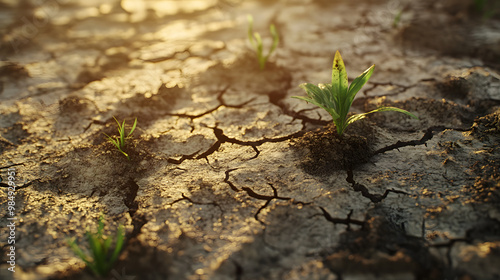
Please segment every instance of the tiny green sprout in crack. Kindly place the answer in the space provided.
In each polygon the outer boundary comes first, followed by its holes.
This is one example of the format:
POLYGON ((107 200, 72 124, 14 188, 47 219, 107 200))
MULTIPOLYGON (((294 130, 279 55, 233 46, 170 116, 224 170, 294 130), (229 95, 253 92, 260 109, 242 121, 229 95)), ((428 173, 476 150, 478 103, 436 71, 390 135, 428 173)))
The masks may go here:
POLYGON ((393 28, 397 28, 399 24, 399 23, 401 20, 401 18, 403 11, 401 8, 400 10, 398 10, 394 17, 393 22, 393 28))
POLYGON ((313 104, 327 111, 332 117, 337 130, 338 135, 342 136, 347 126, 356 121, 363 119, 366 115, 377 112, 388 111, 394 111, 406 114, 413 118, 418 119, 415 115, 405 110, 393 107, 381 107, 366 113, 357 114, 347 117, 354 99, 358 91, 362 88, 372 75, 375 65, 373 65, 366 70, 359 76, 348 87, 348 78, 344 63, 339 52, 337 51, 334 58, 332 70, 332 84, 318 84, 318 86, 308 83, 301 84, 300 87, 306 91, 308 97, 298 96, 293 96, 293 98, 300 99, 313 104))
POLYGON ((103 234, 104 226, 104 216, 100 215, 97 232, 93 233, 87 230, 86 235, 89 247, 90 255, 83 252, 83 251, 76 243, 74 238, 68 239, 67 241, 70 247, 77 256, 83 260, 86 265, 90 268, 95 275, 105 277, 109 273, 119 256, 124 243, 124 230, 123 225, 120 225, 117 231, 115 245, 113 251, 111 246, 113 240, 103 234))
POLYGON ((264 55, 262 39, 259 33, 253 31, 253 17, 250 15, 247 16, 248 24, 248 39, 250 43, 256 52, 260 69, 263 70, 267 61, 269 57, 275 50, 279 42, 279 36, 277 30, 273 24, 270 25, 270 32, 272 36, 273 40, 272 46, 267 55, 264 55))
POLYGON ((117 119, 113 117, 117 123, 118 127, 119 136, 116 136, 112 137, 104 133, 108 140, 110 142, 123 154, 130 160, 130 159, 129 155, 125 152, 122 150, 124 149, 126 140, 130 138, 136 127, 137 123, 137 118, 136 118, 132 127, 129 133, 127 135, 125 132, 125 119, 122 124, 119 123, 117 119))

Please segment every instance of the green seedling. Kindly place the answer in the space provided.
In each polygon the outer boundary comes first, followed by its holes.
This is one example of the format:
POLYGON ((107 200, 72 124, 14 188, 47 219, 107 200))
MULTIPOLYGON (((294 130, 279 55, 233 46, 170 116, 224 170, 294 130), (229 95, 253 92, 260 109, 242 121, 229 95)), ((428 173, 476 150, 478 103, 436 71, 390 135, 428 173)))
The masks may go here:
POLYGON ((105 277, 109 272, 118 258, 124 243, 124 232, 123 225, 120 225, 117 231, 114 250, 111 249, 112 239, 111 239, 103 234, 104 226, 104 217, 102 214, 99 219, 98 228, 96 233, 86 232, 86 236, 89 244, 91 254, 89 255, 84 253, 82 249, 77 245, 74 238, 68 240, 68 244, 76 255, 83 260, 96 276, 100 276, 105 277))
POLYGON ((308 97, 297 96, 292 97, 303 100, 313 104, 327 111, 332 117, 337 130, 338 135, 342 136, 347 126, 354 122, 365 118, 368 114, 385 111, 394 111, 406 114, 413 118, 418 119, 415 115, 405 110, 393 107, 381 107, 366 113, 357 114, 347 117, 354 99, 357 93, 370 78, 374 70, 374 64, 370 67, 359 76, 348 87, 348 78, 344 63, 339 52, 337 51, 334 58, 332 70, 332 84, 318 84, 318 86, 308 83, 301 84, 300 87, 306 91, 308 97))
POLYGON ((279 42, 279 36, 277 30, 273 24, 270 25, 270 32, 272 36, 273 40, 272 46, 267 55, 263 55, 263 46, 262 39, 259 33, 253 31, 253 17, 250 15, 247 16, 249 26, 248 29, 248 38, 257 55, 258 60, 260 69, 263 70, 267 61, 269 57, 275 50, 279 42))
POLYGON ((394 19, 393 20, 393 28, 396 28, 398 26, 401 19, 402 13, 403 13, 403 9, 400 9, 395 15, 394 19))
POLYGON ((125 133, 125 119, 122 124, 119 123, 115 117, 113 117, 117 123, 118 127, 119 136, 111 137, 108 135, 104 133, 108 140, 110 142, 123 154, 130 160, 129 155, 125 152, 123 150, 125 146, 125 143, 126 139, 130 138, 131 135, 134 131, 136 127, 137 123, 137 117, 135 120, 132 128, 128 134, 125 133))

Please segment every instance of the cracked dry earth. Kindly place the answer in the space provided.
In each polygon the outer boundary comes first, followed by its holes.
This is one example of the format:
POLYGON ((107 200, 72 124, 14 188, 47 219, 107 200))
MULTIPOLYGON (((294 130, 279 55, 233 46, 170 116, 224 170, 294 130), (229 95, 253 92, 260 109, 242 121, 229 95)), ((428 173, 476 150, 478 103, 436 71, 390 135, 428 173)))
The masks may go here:
POLYGON ((45 1, 1 2, 2 43, 0 110, 0 166, 16 168, 16 273, 7 270, 7 168, 0 170, 3 180, 0 196, 1 279, 94 279, 91 273, 65 242, 72 236, 82 245, 86 228, 94 229, 101 212, 105 214, 109 233, 122 223, 126 229, 126 243, 114 271, 140 279, 500 279, 500 150, 500 45, 498 16, 483 19, 467 1, 365 1, 355 4, 348 1, 293 0, 287 1, 120 1, 45 1), (375 63, 375 74, 354 101, 353 112, 364 112, 382 105, 398 106, 418 115, 419 121, 391 112, 375 114, 349 128, 343 141, 336 139, 330 116, 312 105, 289 97, 303 94, 298 84, 329 82, 332 57, 337 48, 342 53, 351 79, 375 63), (253 14, 256 28, 270 45, 268 24, 275 23, 280 34, 280 45, 263 72, 246 42, 246 14, 253 14), (117 133, 113 115, 130 125, 136 116, 139 124, 127 149, 132 160, 127 160, 102 135, 117 133), (401 10, 401 20, 394 26, 394 19, 401 10))

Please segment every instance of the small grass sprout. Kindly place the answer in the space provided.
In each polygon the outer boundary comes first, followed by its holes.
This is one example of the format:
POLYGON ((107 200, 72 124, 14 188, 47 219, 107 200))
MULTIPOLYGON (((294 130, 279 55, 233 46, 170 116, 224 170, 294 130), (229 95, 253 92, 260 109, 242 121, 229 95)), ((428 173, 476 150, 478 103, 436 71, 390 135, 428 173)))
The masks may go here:
POLYGON ((123 150, 125 146, 126 139, 130 138, 131 135, 134 131, 136 127, 137 123, 137 118, 136 118, 132 127, 129 133, 127 135, 125 132, 125 119, 122 124, 119 123, 117 119, 113 117, 117 123, 118 127, 119 136, 115 136, 114 138, 104 133, 108 140, 110 142, 123 154, 130 160, 130 159, 129 155, 125 152, 123 150))
POLYGON ((401 17, 403 13, 403 9, 399 9, 401 10, 398 10, 394 17, 392 26, 394 27, 392 28, 397 28, 399 24, 400 20, 401 22, 401 17))
POLYGON ((248 24, 248 39, 250 43, 254 49, 257 55, 258 60, 260 69, 263 70, 267 61, 269 57, 275 50, 279 42, 279 36, 274 24, 270 24, 270 32, 273 38, 273 42, 271 47, 267 55, 264 55, 262 39, 259 33, 253 31, 253 17, 250 15, 247 16, 248 24))
POLYGON ((406 114, 413 118, 418 119, 415 115, 405 110, 394 107, 381 107, 366 113, 357 114, 347 117, 354 99, 358 91, 362 88, 372 75, 375 65, 373 65, 366 70, 359 76, 348 86, 348 78, 344 63, 339 52, 337 51, 334 58, 332 70, 332 84, 318 84, 318 86, 308 83, 301 84, 300 87, 306 91, 308 97, 298 96, 293 96, 293 98, 300 99, 313 104, 327 111, 332 117, 337 130, 338 135, 341 137, 348 125, 354 122, 365 118, 368 114, 385 111, 394 111, 406 114))
POLYGON ((74 238, 68 240, 68 244, 76 255, 83 260, 96 276, 106 277, 109 272, 118 258, 124 243, 124 230, 123 225, 120 225, 117 231, 114 250, 111 249, 112 239, 103 234, 104 226, 104 217, 102 214, 99 219, 98 228, 96 233, 86 232, 86 236, 89 244, 91 255, 85 254, 81 248, 76 243, 74 238))

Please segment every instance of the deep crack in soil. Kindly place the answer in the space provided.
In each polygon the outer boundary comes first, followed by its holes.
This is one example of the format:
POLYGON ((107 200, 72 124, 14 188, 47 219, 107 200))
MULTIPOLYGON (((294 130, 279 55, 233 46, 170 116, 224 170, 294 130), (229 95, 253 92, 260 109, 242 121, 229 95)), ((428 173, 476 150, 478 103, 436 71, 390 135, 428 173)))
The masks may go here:
POLYGON ((353 173, 352 169, 347 171, 347 176, 346 181, 351 184, 352 189, 357 192, 361 192, 362 196, 363 196, 369 199, 374 203, 378 203, 380 202, 387 197, 390 192, 395 193, 409 195, 409 194, 403 191, 391 189, 385 190, 384 194, 380 195, 381 194, 371 194, 366 186, 363 185, 356 182, 355 182, 353 173))

